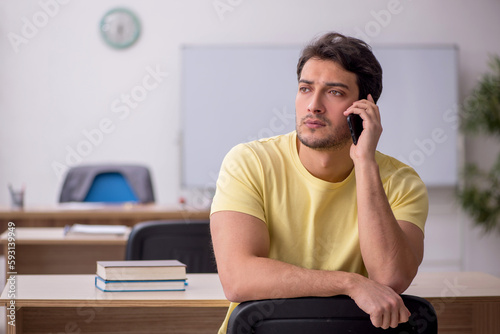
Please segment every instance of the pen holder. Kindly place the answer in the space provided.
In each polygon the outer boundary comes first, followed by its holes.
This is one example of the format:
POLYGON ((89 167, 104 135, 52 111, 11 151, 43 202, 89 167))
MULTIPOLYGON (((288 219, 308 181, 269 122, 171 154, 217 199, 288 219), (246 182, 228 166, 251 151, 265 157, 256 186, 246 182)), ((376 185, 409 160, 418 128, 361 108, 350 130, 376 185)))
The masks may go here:
POLYGON ((10 186, 9 185, 9 190, 11 198, 11 207, 14 209, 23 209, 24 207, 24 196, 25 192, 24 188, 20 190, 15 190, 10 186))

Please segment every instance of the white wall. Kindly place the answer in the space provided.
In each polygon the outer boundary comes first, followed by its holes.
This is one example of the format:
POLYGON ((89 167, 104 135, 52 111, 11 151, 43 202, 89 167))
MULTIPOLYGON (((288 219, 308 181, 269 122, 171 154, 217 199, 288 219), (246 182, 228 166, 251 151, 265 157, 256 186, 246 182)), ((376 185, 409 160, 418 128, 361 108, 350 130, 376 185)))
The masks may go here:
MULTIPOLYGON (((180 154, 178 141, 180 128, 180 46, 184 44, 251 44, 288 44, 305 43, 318 34, 332 30, 361 37, 373 44, 423 44, 456 43, 459 48, 459 89, 462 100, 467 97, 480 74, 486 70, 489 54, 500 54, 500 19, 500 2, 493 0, 470 1, 460 0, 431 1, 389 0, 338 1, 326 0, 297 1, 283 0, 169 0, 121 0, 84 1, 80 0, 1 0, 0 5, 0 177, 0 205, 9 205, 7 182, 19 188, 24 182, 27 187, 26 201, 28 206, 56 204, 62 180, 53 169, 54 163, 67 165, 68 151, 80 149, 82 163, 103 162, 143 162, 152 168, 158 203, 175 203, 179 195, 180 154), (125 6, 136 12, 143 26, 142 34, 136 45, 126 50, 116 51, 105 45, 99 36, 98 25, 103 13, 116 6, 125 6), (123 94, 131 94, 152 69, 161 72, 158 84, 128 115, 112 112, 123 94), (95 144, 88 145, 84 132, 94 132, 107 118, 109 133, 94 137, 95 144), (8 37, 24 34, 26 40, 15 48, 8 37), (36 31, 28 31, 26 26, 35 21, 41 26, 36 31), (215 4, 225 4, 226 12, 217 12, 215 4)), ((423 270, 480 270, 500 275, 500 240, 498 235, 483 237, 457 209, 452 189, 430 189, 431 209, 426 237, 427 249, 423 270)), ((488 165, 492 159, 491 151, 498 151, 498 142, 479 139, 466 139, 465 159, 488 165)), ((422 86, 422 99, 427 94, 422 86)))

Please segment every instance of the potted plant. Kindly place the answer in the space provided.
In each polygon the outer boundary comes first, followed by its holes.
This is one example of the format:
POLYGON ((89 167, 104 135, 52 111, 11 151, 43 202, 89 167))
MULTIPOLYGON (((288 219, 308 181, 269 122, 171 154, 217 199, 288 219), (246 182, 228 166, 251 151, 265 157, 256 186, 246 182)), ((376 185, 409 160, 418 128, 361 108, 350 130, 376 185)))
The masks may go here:
MULTIPOLYGON (((458 190, 458 200, 464 211, 468 213, 477 225, 481 226, 486 233, 496 229, 500 232, 500 153, 490 170, 483 170, 473 163, 468 163, 463 170, 464 182, 458 190)), ((471 134, 479 133, 500 139, 500 56, 493 56, 490 65, 492 71, 484 75, 477 84, 471 95, 463 104, 461 121, 461 128, 464 133, 471 134)))

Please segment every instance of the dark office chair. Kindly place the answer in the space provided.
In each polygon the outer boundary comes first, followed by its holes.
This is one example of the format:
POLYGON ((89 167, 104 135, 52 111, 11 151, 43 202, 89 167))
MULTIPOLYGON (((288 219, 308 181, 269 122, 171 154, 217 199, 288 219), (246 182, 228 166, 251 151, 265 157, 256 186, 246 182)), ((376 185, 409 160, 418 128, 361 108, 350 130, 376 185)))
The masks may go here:
POLYGON ((401 295, 406 306, 412 314, 409 321, 400 325, 396 328, 391 328, 384 330, 373 326, 368 315, 360 309, 350 297, 341 295, 332 297, 311 297, 267 300, 243 302, 234 309, 229 320, 227 334, 253 333, 258 334, 284 333, 291 334, 321 334, 325 333, 332 334, 373 334, 379 333, 390 334, 437 334, 437 317, 434 309, 430 303, 423 298, 407 295, 401 295))
POLYGON ((155 201, 150 173, 147 167, 139 165, 118 165, 108 164, 106 165, 91 165, 74 167, 69 170, 64 181, 60 196, 59 202, 96 202, 119 203, 127 202, 144 203, 151 203, 155 201))
POLYGON ((138 223, 133 228, 129 236, 126 248, 125 260, 163 260, 176 259, 186 264, 188 273, 216 273, 217 271, 213 254, 209 224, 209 220, 201 221, 154 221, 138 223))

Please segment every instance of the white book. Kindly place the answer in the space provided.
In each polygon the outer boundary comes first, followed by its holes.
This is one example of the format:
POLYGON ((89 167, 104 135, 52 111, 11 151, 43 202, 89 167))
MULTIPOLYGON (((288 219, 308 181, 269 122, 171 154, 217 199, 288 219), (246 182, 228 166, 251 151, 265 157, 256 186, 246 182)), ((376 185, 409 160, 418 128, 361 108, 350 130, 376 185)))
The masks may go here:
POLYGON ((115 235, 123 235, 128 232, 128 227, 124 225, 95 225, 77 224, 72 225, 65 226, 64 233, 66 235, 81 234, 94 235, 98 234, 115 235))
POLYGON ((150 261, 140 260, 133 260, 129 261, 97 261, 97 275, 106 280, 182 280, 186 279, 186 265, 176 260, 154 260, 150 261))

